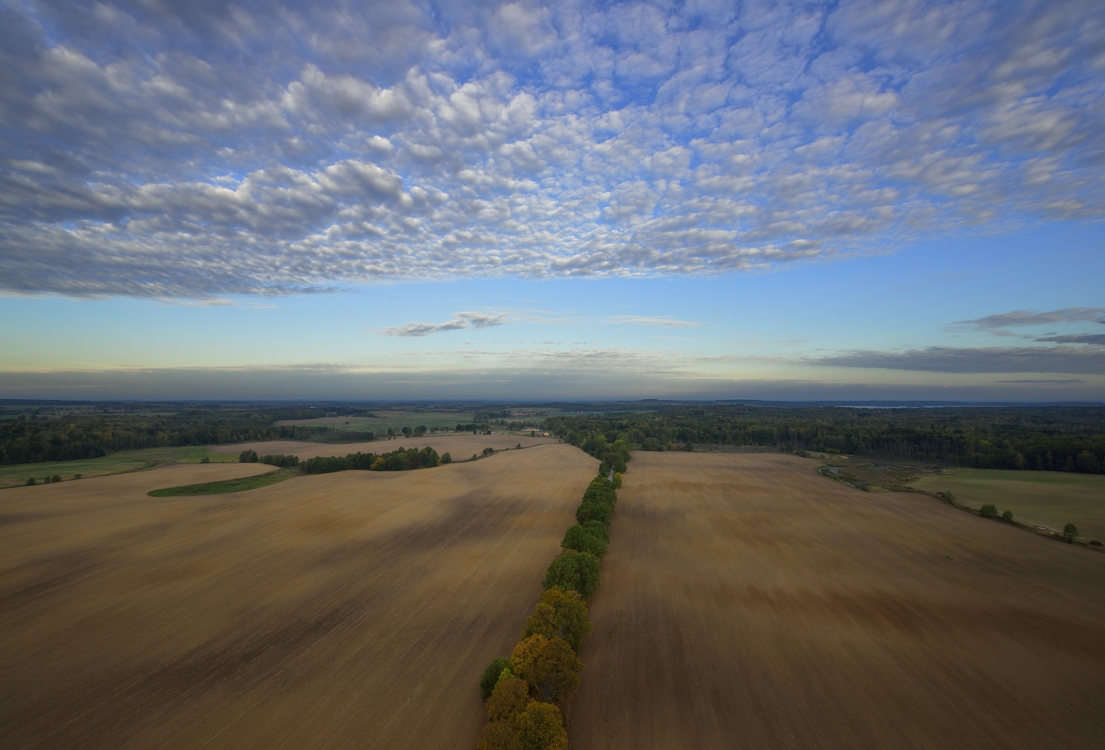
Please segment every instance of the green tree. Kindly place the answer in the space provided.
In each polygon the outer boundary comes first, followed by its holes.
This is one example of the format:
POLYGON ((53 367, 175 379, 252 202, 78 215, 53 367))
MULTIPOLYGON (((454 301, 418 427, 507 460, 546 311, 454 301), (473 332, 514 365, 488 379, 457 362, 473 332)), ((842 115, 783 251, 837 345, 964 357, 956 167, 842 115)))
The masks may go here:
POLYGON ((1073 524, 1069 523, 1065 525, 1063 532, 1063 537, 1067 539, 1068 542, 1072 542, 1078 537, 1079 533, 1078 528, 1073 524))
POLYGON ((999 515, 995 505, 991 504, 985 504, 980 507, 979 514, 984 518, 993 519, 997 519, 999 515))
POLYGON ((589 534, 601 540, 609 546, 609 537, 606 525, 598 520, 591 520, 581 524, 583 529, 589 534))
POLYGON ((1088 450, 1083 450, 1078 454, 1076 462, 1077 466, 1079 472, 1095 474, 1101 472, 1101 466, 1094 454, 1088 450))
POLYGON ((545 590, 533 613, 528 619, 521 638, 525 639, 535 634, 542 634, 546 639, 563 638, 578 655, 581 648, 583 639, 592 632, 593 626, 587 618, 587 607, 579 592, 554 587, 545 590))
POLYGON ((588 552, 578 552, 567 548, 548 566, 543 585, 544 589, 558 587, 567 590, 575 589, 585 598, 589 598, 599 586, 599 573, 600 563, 596 556, 588 552))
POLYGON ((1001 520, 1006 523, 1013 523, 1014 517, 1012 511, 1008 510, 1002 513, 1001 520))
POLYGON ((560 546, 565 549, 573 549, 580 552, 589 552, 600 558, 608 552, 608 544, 601 538, 596 537, 577 523, 567 530, 560 546))
POLYGON ((448 451, 441 456, 441 464, 447 464, 452 462, 451 454, 448 451))
POLYGON ((568 750, 567 735, 563 725, 562 714, 558 707, 549 703, 531 702, 519 719, 519 731, 522 750, 568 750))
POLYGON ((36 485, 36 481, 34 477, 30 477, 26 480, 25 485, 30 486, 36 485))
POLYGON ((500 657, 493 660, 486 669, 479 682, 480 691, 482 700, 487 701, 500 677, 504 669, 508 669, 510 665, 509 659, 500 657))

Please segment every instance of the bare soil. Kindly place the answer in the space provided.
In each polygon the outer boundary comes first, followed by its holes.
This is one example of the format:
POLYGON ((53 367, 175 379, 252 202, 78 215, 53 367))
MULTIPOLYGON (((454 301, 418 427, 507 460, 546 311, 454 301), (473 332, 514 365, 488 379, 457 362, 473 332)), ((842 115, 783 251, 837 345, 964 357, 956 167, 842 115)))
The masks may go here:
POLYGON ((575 750, 710 748, 1027 748, 1102 747, 1105 733, 1105 556, 958 511, 922 494, 866 493, 817 475, 815 461, 780 455, 635 453, 621 492, 601 581, 590 611, 596 628, 580 654, 586 667, 570 730, 575 750))
POLYGON ((211 452, 236 454, 248 449, 256 451, 260 455, 296 455, 302 460, 319 456, 341 456, 361 452, 383 453, 396 450, 401 447, 410 448, 431 447, 440 454, 449 452, 454 462, 469 459, 474 454, 481 457, 484 448, 491 447, 497 451, 515 448, 519 443, 524 447, 545 444, 557 444, 557 438, 540 438, 518 435, 495 434, 491 435, 475 435, 464 433, 451 435, 428 435, 421 438, 411 438, 401 437, 361 443, 318 443, 302 441, 272 441, 214 446, 210 447, 211 452))
POLYGON ((476 683, 488 661, 512 648, 539 593, 542 575, 597 464, 574 447, 553 445, 502 454, 477 462, 404 473, 352 472, 300 477, 254 491, 202 497, 148 498, 150 489, 230 478, 268 469, 258 465, 177 465, 145 472, 6 491, 0 501, 0 746, 18 748, 462 748, 473 746, 485 719, 476 683))

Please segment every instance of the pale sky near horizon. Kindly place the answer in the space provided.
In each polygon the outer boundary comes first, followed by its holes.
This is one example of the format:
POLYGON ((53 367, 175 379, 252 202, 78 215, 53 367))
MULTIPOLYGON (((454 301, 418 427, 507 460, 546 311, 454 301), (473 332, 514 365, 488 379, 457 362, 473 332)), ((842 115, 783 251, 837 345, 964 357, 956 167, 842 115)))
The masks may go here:
POLYGON ((1103 401, 1105 385, 1105 5, 1089 0, 1022 2, 887 0, 718 3, 414 3, 0 2, 0 398, 695 398, 1103 401))

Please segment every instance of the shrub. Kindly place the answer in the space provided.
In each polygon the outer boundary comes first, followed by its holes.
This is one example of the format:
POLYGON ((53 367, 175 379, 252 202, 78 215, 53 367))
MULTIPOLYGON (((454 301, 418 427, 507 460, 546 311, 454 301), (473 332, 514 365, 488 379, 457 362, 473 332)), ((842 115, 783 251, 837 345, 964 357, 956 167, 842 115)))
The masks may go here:
POLYGON ((451 454, 448 451, 441 456, 441 464, 447 464, 452 462, 451 454))
POLYGON ((683 445, 682 450, 686 452, 693 452, 694 448, 693 449, 693 444, 691 442, 687 442, 683 445))
POLYGON ((200 461, 199 463, 207 464, 210 463, 210 458, 206 456, 204 456, 200 461))
POLYGON ((995 505, 991 504, 985 504, 979 509, 979 514, 984 518, 993 519, 997 519, 999 515, 995 505))
POLYGON ((239 463, 255 463, 259 462, 259 457, 255 450, 245 450, 240 453, 239 458, 239 463))
POLYGON ((1001 514, 1001 521, 1007 523, 1013 523, 1014 517, 1012 511, 1007 510, 1001 514))
POLYGON ((521 443, 519 443, 516 445, 516 449, 521 449, 522 447, 521 443))
POLYGON ((26 480, 25 485, 28 486, 32 486, 36 484, 36 480, 32 477, 30 477, 26 480))
POLYGON ((51 479, 50 476, 47 476, 43 478, 43 483, 51 483, 51 479))
POLYGON ((81 478, 82 476, 82 474, 78 473, 76 474, 74 474, 74 480, 77 480, 81 478))
POLYGON ((1078 537, 1079 533, 1078 528, 1073 524, 1069 523, 1065 525, 1063 532, 1063 537, 1069 542, 1073 542, 1078 537))
POLYGON ((52 476, 52 482, 61 482, 62 480, 61 476, 56 474, 52 476))

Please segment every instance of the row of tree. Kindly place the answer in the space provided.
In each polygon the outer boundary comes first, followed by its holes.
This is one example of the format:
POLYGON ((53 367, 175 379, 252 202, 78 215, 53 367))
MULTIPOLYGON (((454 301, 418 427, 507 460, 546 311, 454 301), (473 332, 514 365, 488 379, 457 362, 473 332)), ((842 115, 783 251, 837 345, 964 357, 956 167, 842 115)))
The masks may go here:
POLYGON ((587 617, 589 599, 598 587, 600 562, 609 547, 608 528, 613 516, 621 474, 608 479, 609 467, 590 483, 576 512, 577 523, 567 530, 561 544, 562 551, 548 567, 543 583, 543 593, 509 658, 494 659, 480 680, 480 690, 486 706, 488 722, 476 750, 567 750, 567 733, 563 722, 578 687, 583 666, 578 657, 584 639, 594 629, 587 617))
POLYGON ((298 456, 280 454, 259 456, 254 450, 245 450, 240 453, 239 458, 239 463, 260 463, 277 466, 283 468, 291 468, 299 465, 299 460, 298 456))
POLYGON ((430 446, 420 450, 416 448, 407 449, 400 447, 394 451, 383 453, 355 453, 344 456, 318 457, 308 459, 301 464, 302 470, 308 474, 317 474, 351 470, 394 471, 403 471, 424 468, 436 467, 442 463, 449 463, 449 453, 442 457, 430 446))
POLYGON ((869 409, 834 407, 790 407, 720 405, 660 407, 656 412, 551 417, 542 426, 596 456, 602 445, 637 445, 643 450, 664 450, 696 444, 770 447, 784 451, 806 450, 864 455, 900 461, 952 463, 969 467, 1097 473, 1105 472, 1105 408, 1096 406, 913 408, 905 409, 869 409))
POLYGON ((112 451, 153 448, 312 438, 332 430, 328 427, 295 425, 273 426, 275 421, 286 419, 302 419, 319 415, 318 410, 285 408, 190 408, 169 413, 80 415, 66 414, 44 421, 0 420, 0 463, 9 464, 75 460, 100 457, 112 451))

